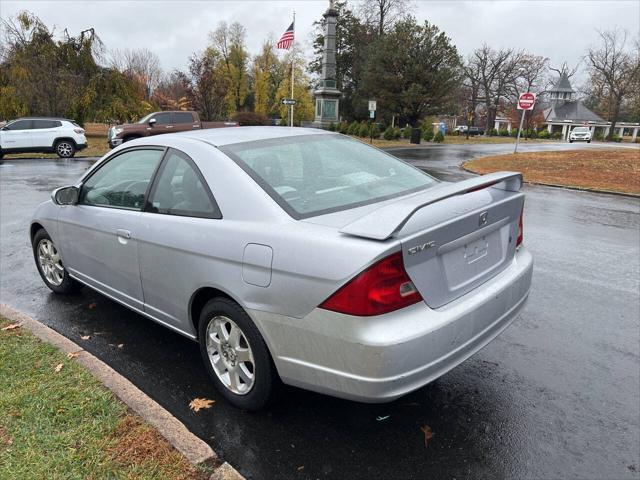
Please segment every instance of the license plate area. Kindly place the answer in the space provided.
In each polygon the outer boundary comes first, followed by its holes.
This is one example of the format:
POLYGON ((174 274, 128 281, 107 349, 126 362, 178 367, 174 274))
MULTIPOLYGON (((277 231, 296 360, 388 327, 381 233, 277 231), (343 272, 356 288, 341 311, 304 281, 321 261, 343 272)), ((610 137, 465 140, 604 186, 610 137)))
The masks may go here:
POLYGON ((440 256, 441 266, 447 282, 447 287, 451 293, 461 289, 483 277, 490 275, 492 270, 498 267, 505 261, 505 249, 508 243, 509 225, 504 225, 498 229, 483 235, 459 246, 455 245, 450 249, 444 248, 440 256))

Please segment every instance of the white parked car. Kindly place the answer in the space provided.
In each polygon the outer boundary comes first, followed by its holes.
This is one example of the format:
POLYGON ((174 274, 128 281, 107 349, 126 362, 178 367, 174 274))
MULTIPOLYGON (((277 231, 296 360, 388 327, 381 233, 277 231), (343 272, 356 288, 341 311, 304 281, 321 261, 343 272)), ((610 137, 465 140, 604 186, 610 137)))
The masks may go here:
POLYGON ((74 156, 76 152, 87 147, 85 132, 78 124, 71 120, 59 118, 20 118, 8 123, 0 129, 0 159, 4 154, 13 153, 40 153, 55 152, 60 158, 69 158, 74 156))
POLYGON ((589 144, 592 138, 591 132, 589 127, 575 127, 571 132, 569 138, 570 143, 573 143, 575 141, 585 141, 589 144))

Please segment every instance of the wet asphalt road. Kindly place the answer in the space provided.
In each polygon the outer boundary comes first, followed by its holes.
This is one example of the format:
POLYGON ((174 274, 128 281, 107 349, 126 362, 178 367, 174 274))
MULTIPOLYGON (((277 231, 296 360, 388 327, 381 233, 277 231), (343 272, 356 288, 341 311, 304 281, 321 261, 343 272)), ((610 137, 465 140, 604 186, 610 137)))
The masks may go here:
MULTIPOLYGON (((119 371, 175 415, 248 478, 382 478, 417 479, 454 478, 640 478, 640 199, 540 187, 526 187, 525 242, 536 260, 532 293, 521 318, 485 349, 431 385, 388 405, 364 405, 288 388, 280 402, 266 412, 251 414, 231 408, 217 395, 201 365, 197 345, 87 289, 71 297, 57 297, 44 287, 35 269, 27 236, 28 220, 36 204, 47 199, 52 188, 73 182, 89 164, 86 160, 6 160, 0 167, 0 300, 26 312, 80 344, 119 371), (195 396, 217 399, 213 408, 193 414, 187 405, 195 396), (421 427, 427 424, 435 434, 426 446, 421 427)), ((510 145, 442 146, 394 151, 442 179, 455 180, 467 176, 456 167, 461 161, 479 155, 509 151, 510 145)))

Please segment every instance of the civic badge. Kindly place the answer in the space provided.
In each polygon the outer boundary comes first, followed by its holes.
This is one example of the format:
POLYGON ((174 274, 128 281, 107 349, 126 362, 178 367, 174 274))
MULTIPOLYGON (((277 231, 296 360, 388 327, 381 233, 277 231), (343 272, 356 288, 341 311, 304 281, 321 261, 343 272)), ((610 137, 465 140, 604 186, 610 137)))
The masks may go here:
POLYGON ((482 212, 479 217, 479 226, 483 226, 486 225, 488 217, 488 211, 484 211, 486 212, 482 212))

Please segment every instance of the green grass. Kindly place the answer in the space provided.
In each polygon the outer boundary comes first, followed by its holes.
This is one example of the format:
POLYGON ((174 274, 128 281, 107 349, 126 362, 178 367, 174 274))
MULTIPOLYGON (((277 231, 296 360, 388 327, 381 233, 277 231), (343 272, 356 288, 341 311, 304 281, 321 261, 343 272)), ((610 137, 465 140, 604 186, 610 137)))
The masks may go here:
MULTIPOLYGON (((0 479, 12 479, 155 478, 202 478, 202 472, 194 468, 153 429, 127 411, 127 407, 118 400, 80 365, 55 348, 40 341, 23 328, 0 332, 0 479), (63 363, 63 369, 55 373, 55 366, 63 363)), ((0 329, 10 323, 0 316, 0 329)))

